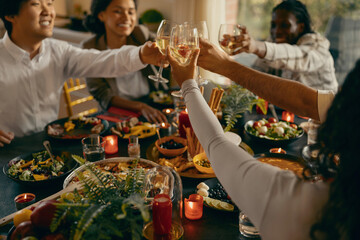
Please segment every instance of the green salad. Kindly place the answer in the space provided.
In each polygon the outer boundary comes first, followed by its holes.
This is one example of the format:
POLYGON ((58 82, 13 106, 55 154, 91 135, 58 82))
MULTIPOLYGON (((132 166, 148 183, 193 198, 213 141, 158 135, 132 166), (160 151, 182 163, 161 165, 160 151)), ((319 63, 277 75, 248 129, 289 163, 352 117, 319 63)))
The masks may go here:
POLYGON ((283 140, 295 138, 302 134, 303 133, 303 129, 299 128, 296 124, 283 121, 279 121, 279 122, 274 118, 270 118, 268 119, 264 119, 247 124, 246 129, 247 132, 255 136, 272 140, 283 140))
POLYGON ((27 160, 21 159, 10 166, 7 172, 11 177, 25 181, 39 181, 53 178, 62 175, 68 169, 65 163, 65 159, 67 159, 66 153, 64 153, 60 156, 56 156, 53 161, 52 161, 48 152, 43 150, 42 152, 34 153, 32 154, 32 158, 27 160))

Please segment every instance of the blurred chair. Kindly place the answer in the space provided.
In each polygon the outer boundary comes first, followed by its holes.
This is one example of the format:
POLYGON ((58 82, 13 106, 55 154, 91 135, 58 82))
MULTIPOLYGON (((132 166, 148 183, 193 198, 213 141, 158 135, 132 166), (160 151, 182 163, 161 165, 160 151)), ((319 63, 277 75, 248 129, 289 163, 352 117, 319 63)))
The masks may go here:
POLYGON ((79 78, 75 78, 75 84, 74 81, 71 77, 63 86, 65 102, 66 102, 66 108, 68 116, 70 117, 74 115, 80 116, 89 115, 98 112, 98 108, 93 106, 95 105, 89 102, 94 100, 94 97, 90 95, 88 96, 84 96, 84 92, 89 93, 85 91, 86 89, 86 83, 81 83, 79 78), (76 112, 76 114, 74 114, 74 107, 78 105, 78 109, 80 109, 80 112, 76 112), (83 90, 81 94, 77 94, 77 96, 76 97, 75 92, 80 91, 83 90))

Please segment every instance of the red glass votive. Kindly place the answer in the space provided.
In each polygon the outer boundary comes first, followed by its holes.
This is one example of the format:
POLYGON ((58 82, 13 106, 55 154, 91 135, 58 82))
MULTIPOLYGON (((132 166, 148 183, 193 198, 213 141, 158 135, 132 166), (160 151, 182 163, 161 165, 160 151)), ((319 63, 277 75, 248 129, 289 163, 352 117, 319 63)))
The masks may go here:
POLYGON ((35 203, 36 199, 35 194, 31 193, 23 193, 21 194, 20 194, 14 198, 15 205, 17 210, 20 210, 34 203, 35 203))
POLYGON ((118 136, 114 135, 110 135, 105 137, 105 153, 108 154, 114 154, 118 152, 118 136))
POLYGON ((154 197, 152 208, 153 221, 154 233, 158 235, 165 235, 170 233, 172 222, 172 203, 170 198, 169 195, 165 194, 159 194, 154 197))
POLYGON ((271 153, 287 154, 286 153, 286 151, 284 149, 280 148, 272 148, 268 151, 271 153))
POLYGON ((282 120, 285 121, 290 122, 294 122, 294 113, 289 112, 287 111, 283 111, 282 114, 282 120))
POLYGON ((179 115, 179 126, 178 126, 180 137, 186 138, 186 133, 184 127, 188 128, 190 127, 191 129, 191 126, 188 113, 186 112, 188 111, 181 111, 179 115))
POLYGON ((201 218, 203 213, 203 198, 201 195, 197 194, 191 194, 189 197, 189 199, 184 198, 185 212, 185 217, 190 220, 196 220, 201 218))

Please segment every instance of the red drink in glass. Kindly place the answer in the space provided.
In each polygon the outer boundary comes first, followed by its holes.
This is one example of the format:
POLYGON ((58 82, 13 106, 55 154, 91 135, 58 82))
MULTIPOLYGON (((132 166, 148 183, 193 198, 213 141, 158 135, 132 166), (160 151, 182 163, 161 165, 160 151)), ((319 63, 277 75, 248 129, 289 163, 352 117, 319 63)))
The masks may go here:
POLYGON ((153 214, 153 221, 154 233, 158 235, 165 235, 170 233, 172 221, 172 203, 170 197, 166 194, 159 194, 154 197, 154 199, 152 208, 153 214))

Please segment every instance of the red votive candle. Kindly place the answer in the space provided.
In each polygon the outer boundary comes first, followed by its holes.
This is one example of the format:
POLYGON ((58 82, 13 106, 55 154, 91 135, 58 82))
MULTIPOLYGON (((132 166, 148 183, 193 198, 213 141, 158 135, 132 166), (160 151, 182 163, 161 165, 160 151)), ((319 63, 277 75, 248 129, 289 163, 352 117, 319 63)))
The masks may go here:
POLYGON ((169 195, 165 194, 159 194, 154 197, 152 208, 153 221, 154 233, 158 235, 165 235, 170 233, 172 222, 172 203, 170 198, 169 195))
POLYGON ((201 218, 203 213, 203 198, 201 195, 197 194, 191 194, 187 200, 185 197, 184 201, 185 209, 185 217, 189 219, 190 220, 196 220, 201 218))
POLYGON ((185 111, 181 111, 179 115, 179 128, 178 126, 180 137, 186 138, 186 133, 184 127, 191 128, 190 119, 189 121, 189 116, 186 110, 185 111))
POLYGON ((294 122, 294 113, 289 112, 287 111, 283 111, 282 114, 282 120, 285 121, 290 122, 294 122))
POLYGON ((14 200, 15 204, 17 210, 20 210, 34 203, 35 203, 36 198, 34 194, 32 193, 23 193, 17 196, 16 196, 14 200))
POLYGON ((118 152, 118 137, 115 135, 110 135, 105 137, 105 153, 108 154, 114 154, 118 152))

